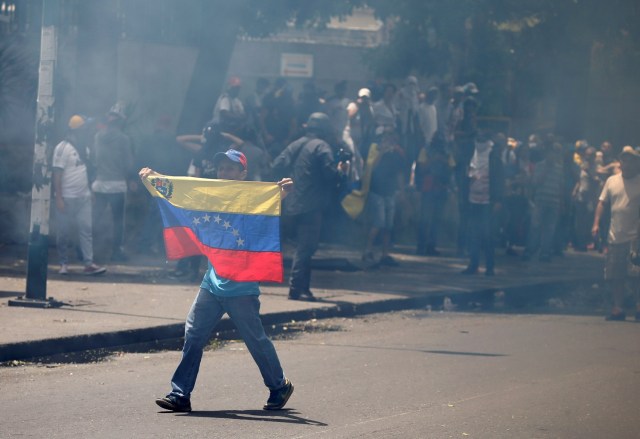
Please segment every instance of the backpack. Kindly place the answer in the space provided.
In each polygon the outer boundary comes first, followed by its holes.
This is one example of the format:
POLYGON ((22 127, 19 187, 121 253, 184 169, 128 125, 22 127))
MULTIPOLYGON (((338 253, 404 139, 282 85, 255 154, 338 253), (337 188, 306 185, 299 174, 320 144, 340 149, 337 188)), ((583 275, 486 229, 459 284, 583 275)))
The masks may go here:
POLYGON ((288 177, 292 177, 294 173, 294 169, 301 152, 307 145, 311 145, 315 149, 320 144, 324 142, 323 139, 302 137, 288 146, 271 164, 271 173, 273 178, 277 180, 288 177))

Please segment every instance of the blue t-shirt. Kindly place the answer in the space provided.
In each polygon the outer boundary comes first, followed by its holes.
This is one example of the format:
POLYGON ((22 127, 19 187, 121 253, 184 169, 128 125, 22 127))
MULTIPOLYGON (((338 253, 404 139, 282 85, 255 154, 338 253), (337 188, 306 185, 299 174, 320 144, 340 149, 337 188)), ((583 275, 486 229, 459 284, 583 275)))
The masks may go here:
POLYGON ((259 282, 238 282, 224 278, 218 275, 217 274, 209 262, 207 271, 200 286, 200 287, 209 291, 213 294, 224 297, 233 297, 255 295, 260 295, 259 282))

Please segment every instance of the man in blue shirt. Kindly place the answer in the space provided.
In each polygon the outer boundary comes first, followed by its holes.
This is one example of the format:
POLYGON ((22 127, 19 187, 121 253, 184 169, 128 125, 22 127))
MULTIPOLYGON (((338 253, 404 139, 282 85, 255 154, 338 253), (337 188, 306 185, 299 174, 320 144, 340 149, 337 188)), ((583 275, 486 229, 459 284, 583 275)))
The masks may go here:
MULTIPOLYGON (((285 376, 274 347, 264 330, 259 314, 260 303, 259 298, 260 291, 258 282, 238 282, 224 278, 218 275, 210 263, 185 324, 185 339, 181 360, 171 380, 172 391, 166 396, 156 400, 156 404, 165 409, 177 412, 191 412, 190 396, 194 388, 203 352, 213 330, 226 312, 232 319, 261 373, 265 384, 270 389, 270 396, 263 408, 267 410, 278 410, 283 408, 295 388, 285 376)), ((245 180, 247 173, 247 159, 241 152, 231 149, 224 153, 217 153, 213 160, 219 179, 232 180, 245 180)), ((284 179, 279 182, 283 199, 293 187, 292 179, 284 179)), ((139 174, 141 178, 159 174, 148 168, 143 168, 139 174)))

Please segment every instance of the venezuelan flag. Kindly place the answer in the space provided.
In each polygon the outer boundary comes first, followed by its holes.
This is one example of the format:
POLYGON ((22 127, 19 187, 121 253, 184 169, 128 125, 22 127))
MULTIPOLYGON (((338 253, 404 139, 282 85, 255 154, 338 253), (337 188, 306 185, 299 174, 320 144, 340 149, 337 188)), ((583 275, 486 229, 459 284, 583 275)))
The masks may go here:
POLYGON ((280 188, 274 183, 202 179, 198 178, 163 176, 151 176, 143 180, 144 185, 156 199, 163 219, 165 247, 168 259, 177 259, 201 254, 206 256, 220 276, 236 281, 264 281, 283 282, 282 257, 280 243, 280 215, 281 203, 280 188))

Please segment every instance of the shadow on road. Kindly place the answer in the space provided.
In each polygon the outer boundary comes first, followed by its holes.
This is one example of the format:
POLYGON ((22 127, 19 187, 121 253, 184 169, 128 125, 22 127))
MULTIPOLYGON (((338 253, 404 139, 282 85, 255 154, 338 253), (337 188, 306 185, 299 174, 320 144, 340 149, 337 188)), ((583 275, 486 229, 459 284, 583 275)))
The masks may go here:
MULTIPOLYGON (((328 424, 322 422, 301 417, 298 412, 293 409, 284 409, 276 411, 254 410, 229 410, 207 411, 195 411, 188 413, 180 414, 180 416, 199 417, 228 419, 254 421, 273 422, 319 426, 328 426, 328 424)), ((158 413, 174 413, 169 411, 162 411, 158 413)))
MULTIPOLYGON (((488 357, 502 357, 509 356, 506 354, 460 351, 438 350, 417 349, 379 346, 359 345, 348 345, 336 344, 322 343, 322 347, 338 347, 352 349, 365 349, 391 351, 406 351, 419 352, 431 354, 465 356, 488 357)), ((299 344, 303 344, 314 345, 309 343, 296 343, 299 344)))

